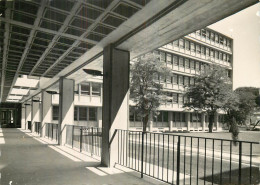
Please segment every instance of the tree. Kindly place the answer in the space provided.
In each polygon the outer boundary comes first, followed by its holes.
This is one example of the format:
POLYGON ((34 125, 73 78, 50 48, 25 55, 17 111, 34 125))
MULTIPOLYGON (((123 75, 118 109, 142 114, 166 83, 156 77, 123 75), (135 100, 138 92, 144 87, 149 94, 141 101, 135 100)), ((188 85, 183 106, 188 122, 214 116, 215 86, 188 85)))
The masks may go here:
POLYGON ((136 59, 131 66, 130 79, 131 77, 130 86, 130 98, 135 104, 135 109, 138 114, 142 119, 143 125, 143 131, 146 132, 147 125, 150 115, 158 116, 158 109, 161 103, 166 101, 167 97, 163 90, 163 86, 158 79, 165 79, 166 76, 170 74, 170 70, 166 67, 164 62, 160 61, 160 56, 152 53, 149 53, 144 56, 140 57, 136 59))
POLYGON ((218 65, 214 64, 209 65, 205 66, 205 70, 198 75, 195 76, 195 85, 187 87, 186 97, 190 100, 184 104, 184 107, 188 108, 202 112, 206 112, 209 116, 209 132, 212 132, 213 129, 214 117, 218 110, 232 109, 232 108, 236 107, 234 100, 235 96, 233 95, 231 82, 227 75, 227 71, 218 65))
POLYGON ((237 94, 240 101, 239 106, 239 111, 237 111, 236 115, 236 119, 240 124, 244 124, 246 121, 246 120, 250 119, 251 114, 260 107, 259 104, 259 93, 257 88, 251 87, 240 87, 235 90, 236 94, 237 94))

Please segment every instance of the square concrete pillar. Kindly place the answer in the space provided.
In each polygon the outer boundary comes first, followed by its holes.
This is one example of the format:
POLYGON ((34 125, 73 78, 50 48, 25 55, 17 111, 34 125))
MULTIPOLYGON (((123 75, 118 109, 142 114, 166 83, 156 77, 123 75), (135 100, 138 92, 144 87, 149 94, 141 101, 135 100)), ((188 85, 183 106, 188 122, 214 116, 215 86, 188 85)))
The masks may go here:
POLYGON ((32 112, 31 117, 32 123, 31 121, 32 127, 32 132, 36 131, 35 130, 35 122, 39 122, 40 120, 40 102, 33 102, 32 100, 31 104, 32 112))
MULTIPOLYGON (((219 125, 218 119, 218 115, 217 111, 214 115, 214 125, 216 126, 216 130, 219 131, 220 130, 219 125)), ((213 127, 214 129, 214 126, 213 127)))
POLYGON ((48 92, 43 91, 41 94, 42 103, 41 104, 41 137, 44 137, 46 135, 45 130, 46 130, 45 127, 46 123, 50 123, 52 119, 52 95, 47 93, 48 92))
POLYGON ((66 130, 65 125, 70 125, 74 124, 74 81, 69 79, 66 79, 62 77, 59 81, 59 118, 58 131, 59 135, 58 144, 61 145, 65 145, 66 139, 66 130))
POLYGON ((191 114, 190 116, 191 113, 190 112, 186 112, 185 115, 186 119, 185 117, 186 121, 187 131, 190 131, 190 118, 191 114))
POLYGON ((201 119, 202 131, 205 131, 205 124, 206 124, 205 120, 206 114, 205 113, 201 113, 201 119))
POLYGON ((26 126, 25 118, 27 116, 24 114, 26 114, 25 110, 26 108, 24 104, 22 104, 22 108, 21 119, 21 129, 27 129, 25 128, 26 126))
POLYGON ((169 131, 172 131, 173 129, 173 112, 168 112, 168 119, 169 127, 169 131))
POLYGON ((31 105, 29 102, 24 103, 26 104, 30 104, 30 105, 25 105, 25 116, 26 114, 25 119, 25 126, 26 128, 24 129, 28 129, 28 121, 31 121, 31 105))
POLYGON ((112 137, 116 129, 128 129, 128 120, 129 116, 128 114, 129 104, 128 99, 129 101, 129 65, 130 55, 128 51, 125 51, 114 48, 112 45, 108 45, 108 46, 104 48, 103 57, 103 99, 102 122, 102 144, 101 165, 110 167, 114 165, 117 161, 118 147, 118 143, 117 139, 112 139, 118 137, 112 137))

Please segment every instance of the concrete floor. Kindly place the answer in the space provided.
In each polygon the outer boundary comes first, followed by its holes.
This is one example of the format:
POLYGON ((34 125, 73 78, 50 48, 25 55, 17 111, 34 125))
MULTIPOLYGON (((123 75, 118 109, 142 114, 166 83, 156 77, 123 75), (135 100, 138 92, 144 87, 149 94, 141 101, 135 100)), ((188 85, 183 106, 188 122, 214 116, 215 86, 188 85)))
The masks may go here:
POLYGON ((99 161, 98 161, 86 156, 74 155, 72 151, 65 147, 60 147, 55 144, 46 143, 43 138, 31 137, 32 135, 18 129, 0 129, 0 174, 1 172, 0 181, 1 185, 17 184, 20 185, 113 185, 117 184, 124 185, 137 185, 165 184, 161 182, 147 177, 140 179, 140 174, 127 169, 116 166, 116 168, 101 168, 99 161))

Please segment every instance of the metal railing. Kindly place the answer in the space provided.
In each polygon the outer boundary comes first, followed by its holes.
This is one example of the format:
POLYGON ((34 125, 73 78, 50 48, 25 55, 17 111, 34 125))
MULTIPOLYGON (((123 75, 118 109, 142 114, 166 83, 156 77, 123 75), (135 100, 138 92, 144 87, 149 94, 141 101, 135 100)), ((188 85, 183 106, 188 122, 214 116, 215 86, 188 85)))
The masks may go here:
POLYGON ((41 132, 41 122, 34 122, 34 132, 36 132, 39 136, 41 132))
POLYGON ((86 152, 96 156, 101 156, 101 152, 102 134, 102 128, 90 127, 80 126, 70 125, 66 125, 66 144, 70 146, 73 148, 77 149, 81 152, 86 152))
POLYGON ((58 124, 54 123, 45 123, 45 137, 47 137, 49 139, 53 140, 58 141, 58 124))
POLYGON ((132 169, 141 173, 141 178, 144 175, 150 176, 165 182, 172 184, 257 184, 259 180, 258 178, 259 174, 257 158, 253 156, 257 151, 259 147, 259 142, 239 141, 234 145, 232 140, 224 139, 197 137, 171 134, 157 133, 123 130, 117 130, 118 150, 118 164, 132 169))

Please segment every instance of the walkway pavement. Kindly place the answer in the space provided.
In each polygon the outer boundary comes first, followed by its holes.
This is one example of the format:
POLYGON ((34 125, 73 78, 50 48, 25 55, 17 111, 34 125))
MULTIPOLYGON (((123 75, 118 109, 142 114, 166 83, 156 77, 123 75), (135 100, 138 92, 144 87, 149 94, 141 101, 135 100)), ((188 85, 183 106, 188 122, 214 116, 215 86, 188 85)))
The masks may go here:
POLYGON ((165 184, 161 182, 147 177, 140 179, 140 174, 124 168, 116 166, 115 168, 106 168, 100 167, 99 161, 81 154, 77 154, 72 150, 66 147, 61 147, 54 144, 47 143, 46 141, 38 136, 32 136, 28 131, 24 131, 17 129, 0 129, 0 185, 16 184, 19 185, 114 185, 118 184, 123 185, 142 185, 165 184))

